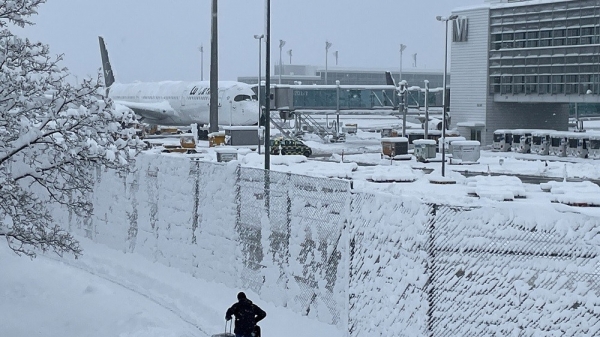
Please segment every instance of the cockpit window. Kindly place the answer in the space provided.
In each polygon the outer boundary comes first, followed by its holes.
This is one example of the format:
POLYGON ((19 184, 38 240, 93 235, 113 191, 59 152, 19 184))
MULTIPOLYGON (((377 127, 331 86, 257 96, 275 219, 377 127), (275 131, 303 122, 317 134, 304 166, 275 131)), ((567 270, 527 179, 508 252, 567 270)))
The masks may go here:
POLYGON ((258 96, 256 95, 252 95, 252 100, 258 100, 258 96))
POLYGON ((250 95, 246 95, 242 94, 243 95, 239 95, 235 96, 234 101, 238 102, 243 101, 248 101, 252 100, 252 97, 250 95))

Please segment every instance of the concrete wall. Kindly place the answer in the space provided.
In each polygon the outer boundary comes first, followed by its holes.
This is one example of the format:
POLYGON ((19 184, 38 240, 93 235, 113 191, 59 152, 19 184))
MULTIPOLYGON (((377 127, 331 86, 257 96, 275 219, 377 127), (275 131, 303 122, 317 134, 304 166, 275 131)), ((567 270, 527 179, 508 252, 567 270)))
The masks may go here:
MULTIPOLYGON (((486 122, 486 105, 488 98, 488 62, 489 28, 489 8, 480 8, 467 11, 454 11, 453 14, 468 17, 468 42, 451 42, 451 55, 450 70, 453 76, 450 99, 450 111, 452 127, 456 127, 456 123, 465 122, 486 122)), ((449 22, 449 39, 452 35, 452 26, 449 22)), ((461 135, 469 139, 470 133, 461 135)))
POLYGON ((488 145, 492 143, 493 135, 494 131, 500 129, 551 129, 565 131, 568 129, 568 104, 554 103, 496 103, 490 100, 487 110, 486 128, 482 135, 482 142, 488 145))

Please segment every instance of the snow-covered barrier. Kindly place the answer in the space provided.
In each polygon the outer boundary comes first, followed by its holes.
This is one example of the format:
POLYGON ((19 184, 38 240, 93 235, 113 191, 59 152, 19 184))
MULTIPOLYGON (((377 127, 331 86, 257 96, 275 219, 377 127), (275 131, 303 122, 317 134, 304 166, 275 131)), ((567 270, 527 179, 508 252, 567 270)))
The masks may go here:
POLYGON ((593 336, 600 335, 600 223, 599 219, 573 213, 561 214, 550 206, 538 206, 534 213, 528 204, 507 204, 474 209, 422 204, 405 198, 356 192, 352 201, 351 234, 349 331, 351 336, 450 336, 593 336))
POLYGON ((177 156, 159 156, 143 154, 136 159, 134 172, 122 177, 109 170, 98 170, 93 202, 95 214, 89 219, 79 219, 72 214, 57 214, 57 218, 73 231, 122 251, 139 253, 150 259, 190 273, 200 278, 226 284, 231 287, 254 290, 261 298, 348 330, 353 337, 386 335, 403 336, 592 336, 600 334, 600 248, 600 219, 570 212, 558 212, 553 206, 530 202, 492 205, 479 208, 462 208, 426 204, 417 199, 351 190, 349 181, 310 177, 238 167, 235 163, 223 164, 196 162, 177 156))
POLYGON ((350 226, 350 267, 349 298, 350 304, 348 328, 351 336, 427 336, 427 294, 425 290, 427 279, 426 229, 429 218, 430 207, 418 201, 383 195, 375 195, 367 193, 355 193, 353 196, 350 226))
POLYGON ((137 157, 131 174, 121 176, 109 170, 97 170, 96 183, 93 196, 94 214, 90 219, 79 219, 72 214, 58 214, 57 219, 61 219, 73 231, 118 250, 139 253, 152 260, 178 269, 204 279, 226 284, 231 287, 254 290, 262 298, 331 324, 345 326, 347 307, 347 239, 344 231, 350 204, 350 181, 310 177, 272 171, 268 176, 262 169, 241 168, 235 163, 223 164, 192 161, 185 157, 143 154, 137 157))

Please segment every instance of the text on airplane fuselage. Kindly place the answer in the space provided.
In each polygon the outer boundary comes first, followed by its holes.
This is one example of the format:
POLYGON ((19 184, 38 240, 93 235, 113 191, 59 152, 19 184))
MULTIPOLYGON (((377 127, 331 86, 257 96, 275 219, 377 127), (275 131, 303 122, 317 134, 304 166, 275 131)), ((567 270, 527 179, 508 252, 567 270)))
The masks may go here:
POLYGON ((199 88, 196 86, 194 86, 190 91, 189 95, 191 96, 194 95, 209 95, 210 93, 210 88, 199 88))

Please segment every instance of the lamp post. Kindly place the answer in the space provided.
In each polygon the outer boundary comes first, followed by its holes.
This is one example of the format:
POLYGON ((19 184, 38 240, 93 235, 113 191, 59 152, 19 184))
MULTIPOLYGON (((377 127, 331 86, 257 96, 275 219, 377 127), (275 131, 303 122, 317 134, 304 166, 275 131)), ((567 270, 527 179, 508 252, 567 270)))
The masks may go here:
POLYGON ((214 0, 212 2, 211 38, 211 52, 210 75, 210 98, 209 129, 209 133, 218 132, 219 128, 218 119, 218 77, 218 27, 217 23, 218 15, 217 7, 218 1, 214 0))
POLYGON ((428 139, 429 116, 429 105, 428 101, 429 89, 429 82, 430 81, 426 80, 424 81, 425 87, 425 97, 424 101, 425 109, 425 115, 424 134, 424 139, 428 139))
POLYGON ((289 49, 287 53, 289 56, 289 63, 291 66, 292 62, 292 49, 289 49))
POLYGON ((328 51, 332 45, 333 44, 328 41, 326 41, 326 48, 325 71, 325 85, 329 84, 328 83, 328 77, 327 79, 328 73, 328 51))
POLYGON ((203 46, 202 44, 199 48, 199 50, 201 54, 201 81, 203 81, 203 57, 204 49, 203 51, 203 46))
POLYGON ((447 17, 437 16, 436 19, 441 22, 445 22, 445 47, 444 64, 443 87, 443 101, 442 136, 442 169, 441 173, 444 178, 445 175, 445 140, 446 120, 447 94, 446 96, 447 80, 447 68, 448 64, 447 60, 448 52, 448 21, 452 21, 457 19, 458 15, 454 14, 447 17))
POLYGON ((262 35, 254 35, 254 38, 258 40, 258 66, 259 64, 258 71, 258 82, 257 99, 259 106, 258 132, 259 136, 258 147, 258 154, 261 154, 261 139, 260 141, 261 136, 260 121, 262 113, 261 90, 261 64, 262 60, 261 55, 262 44, 261 43, 263 37, 264 39, 264 34, 260 34, 262 35))
POLYGON ((399 76, 399 82, 402 81, 402 76, 403 58, 403 52, 407 47, 406 45, 402 44, 400 44, 400 59, 399 76))
POLYGON ((336 51, 333 53, 335 58, 335 63, 337 67, 338 63, 339 51, 336 51))
POLYGON ((279 47, 280 51, 279 56, 279 83, 281 86, 282 82, 282 49, 284 46, 286 42, 286 41, 280 39, 279 42, 279 47))
MULTIPOLYGON (((271 45, 270 34, 271 0, 265 0, 265 72, 265 113, 265 142, 264 147, 265 155, 264 166, 265 170, 270 170, 270 61, 271 45)), ((269 204, 268 193, 265 196, 265 201, 267 205, 269 204)), ((268 178, 267 174, 266 178, 268 178)), ((267 210, 269 210, 268 206, 267 210)))

